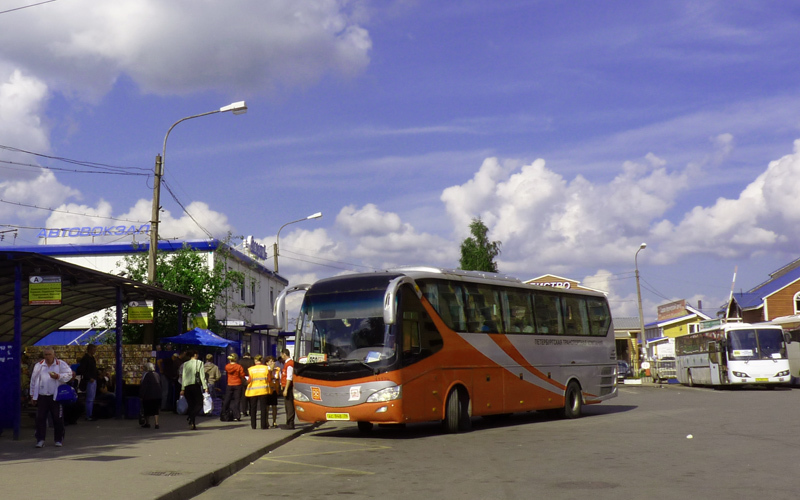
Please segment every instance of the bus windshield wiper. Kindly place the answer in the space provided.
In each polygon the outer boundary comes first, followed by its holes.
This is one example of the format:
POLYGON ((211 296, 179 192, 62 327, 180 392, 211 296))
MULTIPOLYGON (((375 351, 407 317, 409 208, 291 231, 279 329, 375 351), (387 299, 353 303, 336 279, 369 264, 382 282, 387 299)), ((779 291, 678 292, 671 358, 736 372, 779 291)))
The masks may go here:
POLYGON ((361 360, 355 359, 338 359, 336 360, 329 360, 328 363, 330 365, 337 365, 341 364, 342 365, 358 363, 367 368, 372 372, 377 373, 377 368, 376 368, 361 360))

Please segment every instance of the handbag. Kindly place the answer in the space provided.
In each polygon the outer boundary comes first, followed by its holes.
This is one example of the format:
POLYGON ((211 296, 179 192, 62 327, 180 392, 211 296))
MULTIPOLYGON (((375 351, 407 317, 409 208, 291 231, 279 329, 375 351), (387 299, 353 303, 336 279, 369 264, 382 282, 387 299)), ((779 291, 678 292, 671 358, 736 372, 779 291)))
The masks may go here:
POLYGON ((74 388, 70 385, 66 384, 63 384, 58 387, 54 400, 60 402, 76 402, 78 398, 77 394, 74 388))
MULTIPOLYGON (((202 366, 201 364, 201 368, 198 370, 197 368, 195 371, 195 384, 203 386, 202 385, 200 371, 203 370, 202 366)), ((198 363, 202 363, 198 360, 197 359, 198 363)))

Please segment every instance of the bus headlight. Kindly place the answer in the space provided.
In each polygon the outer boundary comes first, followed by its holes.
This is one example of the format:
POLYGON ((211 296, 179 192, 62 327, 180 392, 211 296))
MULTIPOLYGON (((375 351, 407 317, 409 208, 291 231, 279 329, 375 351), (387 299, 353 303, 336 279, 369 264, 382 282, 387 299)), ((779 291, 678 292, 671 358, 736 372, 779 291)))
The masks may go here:
POLYGON ((308 397, 306 395, 299 391, 293 389, 293 396, 295 401, 304 402, 308 402, 310 401, 308 397))
POLYGON ((732 374, 737 377, 740 378, 749 378, 749 375, 743 372, 733 371, 732 374))
POLYGON ((789 370, 785 370, 780 372, 775 375, 777 377, 782 377, 791 375, 789 370))
POLYGON ((392 386, 394 387, 389 387, 376 392, 369 396, 366 401, 367 403, 382 402, 390 401, 402 398, 401 397, 401 386, 392 386))

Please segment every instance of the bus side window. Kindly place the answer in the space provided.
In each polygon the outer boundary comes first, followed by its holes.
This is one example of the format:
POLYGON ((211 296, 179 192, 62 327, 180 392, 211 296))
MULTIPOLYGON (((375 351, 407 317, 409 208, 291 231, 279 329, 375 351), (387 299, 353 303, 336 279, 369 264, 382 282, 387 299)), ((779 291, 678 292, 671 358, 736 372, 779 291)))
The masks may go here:
POLYGON ((562 304, 564 305, 563 314, 565 325, 565 330, 567 335, 576 335, 574 336, 587 335, 590 333, 589 327, 588 314, 585 300, 581 297, 562 297, 562 304))
POLYGON ((604 336, 608 335, 611 318, 609 310, 605 301, 598 298, 591 297, 586 299, 589 310, 590 327, 591 331, 590 334, 594 336, 604 336))
POLYGON ((545 293, 535 293, 534 298, 534 315, 537 327, 537 333, 548 335, 562 335, 564 332, 561 311, 561 302, 558 296, 545 293))
POLYGON ((531 295, 527 291, 521 290, 508 290, 504 292, 503 309, 503 313, 506 323, 506 331, 509 333, 533 333, 535 329, 530 302, 531 295))

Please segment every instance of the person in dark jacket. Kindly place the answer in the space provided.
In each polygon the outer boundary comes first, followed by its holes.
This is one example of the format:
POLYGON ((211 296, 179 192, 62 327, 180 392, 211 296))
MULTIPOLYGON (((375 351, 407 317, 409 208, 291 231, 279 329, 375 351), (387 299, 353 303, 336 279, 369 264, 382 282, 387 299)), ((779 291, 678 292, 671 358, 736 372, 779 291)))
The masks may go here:
MULTIPOLYGON (((239 363, 244 371, 247 376, 249 368, 255 365, 255 363, 249 351, 245 351, 239 363)), ((240 413, 245 416, 249 416, 250 403, 249 398, 243 394, 240 400, 240 413)))
POLYGON ((155 429, 159 429, 159 416, 162 394, 160 377, 155 371, 153 363, 145 363, 146 370, 140 384, 140 395, 145 423, 141 425, 144 428, 150 428, 150 424, 149 420, 151 416, 154 417, 154 425, 155 429))
POLYGON ((80 359, 77 374, 81 376, 80 388, 86 392, 85 401, 85 418, 90 421, 95 419, 94 412, 94 403, 97 391, 97 380, 99 375, 95 357, 97 346, 90 343, 87 347, 86 354, 80 359))

